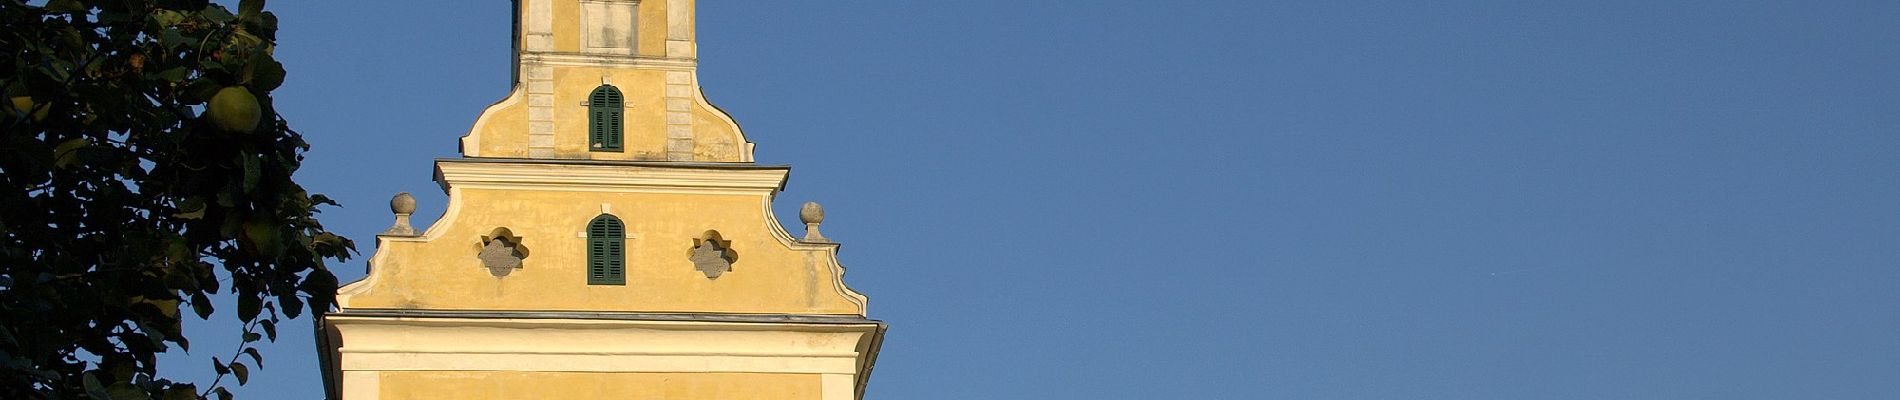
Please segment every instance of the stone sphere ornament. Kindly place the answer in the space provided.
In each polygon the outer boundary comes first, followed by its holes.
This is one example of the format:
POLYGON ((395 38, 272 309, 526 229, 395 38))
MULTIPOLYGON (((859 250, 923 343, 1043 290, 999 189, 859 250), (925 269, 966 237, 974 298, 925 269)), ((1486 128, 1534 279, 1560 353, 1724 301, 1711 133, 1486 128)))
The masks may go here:
POLYGON ((406 192, 401 192, 390 199, 390 209, 395 215, 395 221, 393 225, 380 234, 382 235, 397 236, 416 236, 420 233, 410 225, 410 215, 415 211, 416 203, 412 195, 406 192))
POLYGON ((818 203, 812 202, 807 202, 801 208, 799 213, 801 220, 806 226, 805 236, 799 240, 807 242, 830 242, 819 232, 819 226, 822 222, 824 218, 824 210, 818 203))
POLYGON ((400 192, 393 197, 390 201, 390 207, 392 212, 398 214, 411 214, 415 211, 416 205, 416 200, 409 192, 400 192))
POLYGON ((807 202, 802 205, 799 214, 802 222, 808 224, 815 224, 822 223, 824 216, 824 210, 817 202, 807 202))

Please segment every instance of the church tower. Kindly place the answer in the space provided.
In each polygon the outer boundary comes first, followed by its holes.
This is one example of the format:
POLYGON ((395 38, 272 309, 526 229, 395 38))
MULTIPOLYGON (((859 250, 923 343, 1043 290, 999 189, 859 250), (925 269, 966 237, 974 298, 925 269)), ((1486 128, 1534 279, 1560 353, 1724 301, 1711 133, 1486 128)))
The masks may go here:
POLYGON ((753 146, 730 117, 707 102, 698 87, 694 0, 514 0, 514 89, 505 99, 487 108, 459 143, 463 157, 435 160, 435 179, 449 196, 445 214, 424 231, 408 225, 415 201, 404 193, 391 202, 398 222, 379 237, 365 278, 338 289, 337 309, 317 320, 327 398, 344 400, 457 399, 855 399, 861 397, 887 326, 866 316, 866 297, 845 286, 835 244, 818 233, 824 210, 808 202, 801 211, 802 235, 794 236, 781 226, 770 207, 790 168, 753 163, 753 146))

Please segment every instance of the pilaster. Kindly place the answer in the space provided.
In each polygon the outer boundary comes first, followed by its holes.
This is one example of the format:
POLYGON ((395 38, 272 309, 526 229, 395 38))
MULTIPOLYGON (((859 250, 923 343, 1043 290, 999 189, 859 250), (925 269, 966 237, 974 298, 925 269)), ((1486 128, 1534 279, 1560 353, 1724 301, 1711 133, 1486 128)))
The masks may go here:
MULTIPOLYGON (((528 102, 528 157, 549 158, 554 157, 554 75, 552 67, 542 63, 524 60, 523 70, 528 102)), ((523 51, 531 53, 553 51, 552 0, 528 0, 528 9, 525 17, 523 51)))
POLYGON ((666 71, 664 95, 666 134, 666 159, 670 161, 692 161, 694 157, 694 123, 693 106, 697 90, 694 73, 690 71, 666 71))

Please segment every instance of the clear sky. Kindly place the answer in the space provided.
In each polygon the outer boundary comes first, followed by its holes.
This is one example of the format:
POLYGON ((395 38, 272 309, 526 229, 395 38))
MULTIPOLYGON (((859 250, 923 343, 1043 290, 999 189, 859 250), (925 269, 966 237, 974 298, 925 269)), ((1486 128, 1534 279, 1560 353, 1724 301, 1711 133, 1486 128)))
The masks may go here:
MULTIPOLYGON (((1325 1, 701 1, 699 27, 704 94, 742 123, 763 163, 795 166, 777 209, 787 219, 804 200, 827 205, 826 234, 842 243, 848 283, 871 297, 871 315, 892 325, 866 397, 875 399, 1900 399, 1900 104, 1900 1, 1325 1)), ((323 214, 326 224, 356 239, 364 254, 341 268, 346 281, 359 278, 377 232, 392 222, 385 201, 398 190, 417 194, 420 226, 439 216, 446 199, 431 180, 431 159, 450 156, 478 113, 510 89, 508 1, 372 1, 272 1, 283 25, 278 53, 291 75, 276 97, 285 116, 315 144, 298 179, 346 205, 323 214)), ((243 393, 252 398, 319 398, 318 375, 308 331, 288 328, 243 393)), ((223 328, 194 337, 194 348, 224 350, 223 328)), ((210 363, 193 359, 166 368, 201 376, 210 363)))

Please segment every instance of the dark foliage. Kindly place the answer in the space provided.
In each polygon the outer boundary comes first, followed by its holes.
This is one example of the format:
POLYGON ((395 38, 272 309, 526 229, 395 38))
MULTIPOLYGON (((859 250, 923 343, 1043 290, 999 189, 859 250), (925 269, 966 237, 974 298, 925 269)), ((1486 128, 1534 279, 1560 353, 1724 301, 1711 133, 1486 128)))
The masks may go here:
POLYGON ((345 260, 354 250, 351 241, 324 230, 314 217, 317 205, 336 204, 323 196, 309 194, 291 179, 309 146, 272 109, 270 93, 284 81, 284 69, 272 56, 277 17, 262 10, 263 0, 242 0, 236 12, 203 0, 0 0, 0 50, 7 58, 0 69, 0 201, 0 399, 183 399, 230 396, 221 384, 228 375, 241 385, 263 360, 253 343, 276 337, 278 320, 329 309, 337 282, 324 263, 345 260), (217 381, 190 383, 162 379, 155 355, 172 348, 189 349, 180 327, 183 314, 208 319, 214 314, 213 295, 225 290, 242 328, 243 343, 235 349, 214 349, 217 381), (253 128, 206 115, 208 101, 228 87, 242 88, 257 99, 227 102, 237 111, 262 114, 253 128))

